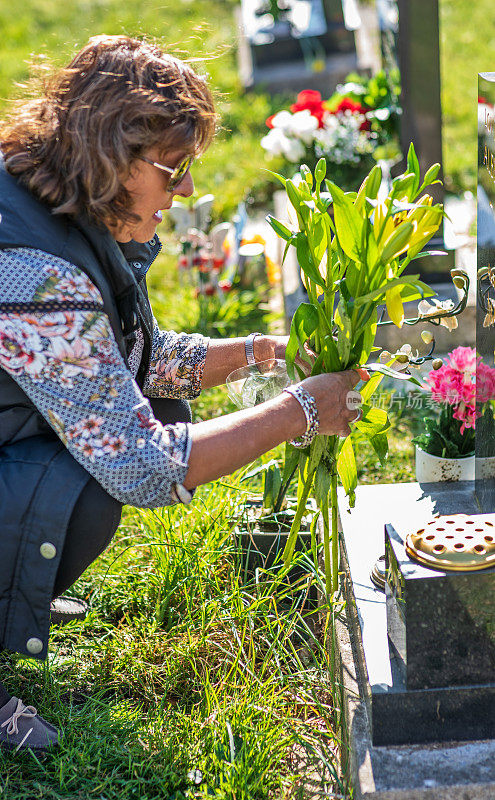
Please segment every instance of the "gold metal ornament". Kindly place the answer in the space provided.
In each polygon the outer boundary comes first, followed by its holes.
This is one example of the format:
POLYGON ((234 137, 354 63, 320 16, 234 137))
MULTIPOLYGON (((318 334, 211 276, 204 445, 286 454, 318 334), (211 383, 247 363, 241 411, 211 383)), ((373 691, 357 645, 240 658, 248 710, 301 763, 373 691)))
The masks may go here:
POLYGON ((474 515, 457 514, 436 517, 419 530, 408 534, 406 540, 406 551, 410 557, 425 566, 444 571, 471 571, 480 570, 495 566, 495 524, 493 515, 474 515))

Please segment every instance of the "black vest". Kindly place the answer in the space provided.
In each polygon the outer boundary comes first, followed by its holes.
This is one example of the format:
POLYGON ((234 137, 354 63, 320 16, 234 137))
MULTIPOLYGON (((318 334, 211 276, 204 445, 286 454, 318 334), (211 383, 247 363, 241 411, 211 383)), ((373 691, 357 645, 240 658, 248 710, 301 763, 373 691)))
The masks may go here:
MULTIPOLYGON (((62 258, 81 269, 99 289, 120 351, 126 361, 134 343, 136 330, 141 327, 144 339, 143 357, 136 380, 141 389, 148 368, 152 334, 152 314, 147 295, 145 274, 161 248, 158 237, 145 244, 132 243, 119 245, 104 226, 99 227, 83 216, 75 220, 65 215, 53 215, 48 207, 38 200, 7 172, 0 160, 0 249, 23 247, 38 249, 62 258)), ((4 370, 0 369, 0 445, 47 430, 47 424, 24 393, 4 370)))
MULTIPOLYGON (((90 475, 70 454, 24 392, 8 374, 0 368, 0 650, 6 649, 41 658, 47 654, 50 600, 71 513, 90 475), (56 556, 44 557, 42 545, 48 542, 55 548, 56 556)), ((80 268, 99 289, 120 351, 126 360, 135 340, 135 333, 140 325, 144 338, 144 352, 137 379, 141 387, 148 368, 152 333, 152 315, 146 291, 145 274, 161 247, 157 237, 144 246, 134 243, 120 247, 105 228, 96 226, 84 218, 73 220, 66 216, 53 215, 48 207, 36 199, 9 174, 0 160, 0 248, 25 247, 39 249, 64 259, 80 268)))

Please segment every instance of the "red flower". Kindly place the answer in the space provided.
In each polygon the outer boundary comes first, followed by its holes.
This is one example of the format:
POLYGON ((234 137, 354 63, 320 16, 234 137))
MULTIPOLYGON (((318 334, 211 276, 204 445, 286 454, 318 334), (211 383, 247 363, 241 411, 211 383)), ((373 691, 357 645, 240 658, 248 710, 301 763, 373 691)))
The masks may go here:
POLYGON ((210 284, 211 285, 207 285, 204 290, 204 294, 207 296, 213 296, 215 293, 215 288, 214 286, 210 284))
POLYGON ((304 110, 309 110, 311 114, 318 119, 319 127, 323 127, 323 118, 327 112, 327 111, 322 101, 320 92, 313 90, 304 90, 298 94, 296 103, 290 106, 290 109, 293 113, 304 110))
POLYGON ((272 114, 265 120, 267 127, 269 127, 271 129, 273 128, 272 119, 277 115, 273 114, 272 114))
MULTIPOLYGON (((338 104, 330 113, 334 114, 343 113, 347 111, 353 113, 365 115, 367 110, 367 109, 358 102, 347 97, 343 97, 338 104)), ((366 118, 360 126, 360 130, 370 130, 370 123, 366 118)))
POLYGON ((219 281, 218 285, 221 290, 225 293, 228 293, 232 288, 232 283, 229 279, 225 279, 220 281, 219 281))

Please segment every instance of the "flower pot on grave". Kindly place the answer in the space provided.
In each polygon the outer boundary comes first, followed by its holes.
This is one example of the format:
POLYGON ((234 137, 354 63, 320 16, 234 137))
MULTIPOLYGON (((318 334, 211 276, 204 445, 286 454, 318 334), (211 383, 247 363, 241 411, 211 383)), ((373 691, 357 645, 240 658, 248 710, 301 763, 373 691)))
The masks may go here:
POLYGON ((461 458, 445 458, 436 456, 426 452, 417 445, 415 445, 416 453, 415 457, 416 461, 416 480, 420 483, 429 483, 445 481, 453 481, 474 480, 475 476, 475 456, 472 455, 461 458))
MULTIPOLYGON (((261 570, 267 571, 282 564, 282 554, 286 545, 297 503, 294 498, 288 498, 285 509, 275 514, 265 514, 261 501, 247 500, 244 519, 234 530, 241 554, 243 574, 247 580, 258 580, 261 570)), ((313 606, 317 604, 316 586, 311 583, 304 565, 295 563, 284 579, 284 584, 294 584, 294 593, 306 593, 309 605, 313 606)), ((296 551, 307 553, 312 559, 310 525, 316 510, 315 502, 311 500, 308 504, 308 512, 303 518, 296 545, 296 551)))

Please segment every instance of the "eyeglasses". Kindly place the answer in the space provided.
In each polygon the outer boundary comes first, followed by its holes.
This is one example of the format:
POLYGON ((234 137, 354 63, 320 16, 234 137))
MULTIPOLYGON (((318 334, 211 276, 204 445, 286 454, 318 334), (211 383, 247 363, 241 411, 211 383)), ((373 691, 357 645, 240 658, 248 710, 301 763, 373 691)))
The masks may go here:
POLYGON ((176 167, 171 168, 143 156, 138 158, 156 167, 157 168, 170 174, 170 177, 168 183, 167 190, 171 192, 180 184, 191 167, 194 160, 194 155, 187 155, 176 167))

